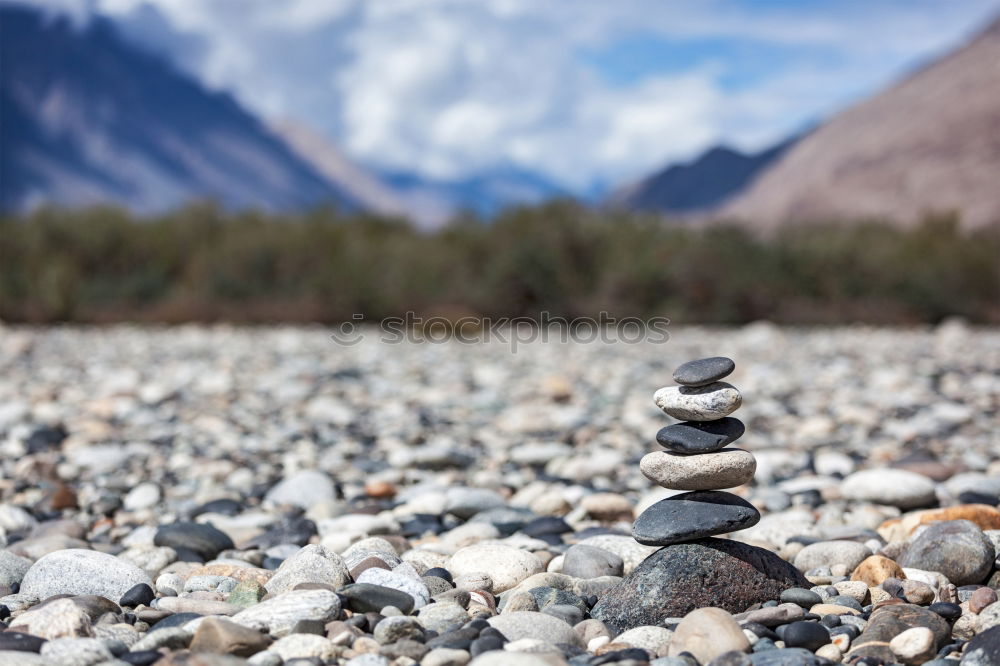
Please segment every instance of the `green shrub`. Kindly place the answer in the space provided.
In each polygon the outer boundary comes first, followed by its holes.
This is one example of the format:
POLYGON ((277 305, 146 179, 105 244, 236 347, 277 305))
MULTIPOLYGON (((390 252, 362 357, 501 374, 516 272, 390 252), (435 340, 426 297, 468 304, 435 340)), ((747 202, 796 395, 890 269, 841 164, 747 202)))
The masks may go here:
POLYGON ((616 316, 668 316, 676 323, 738 323, 760 319, 794 323, 889 323, 934 322, 953 314, 989 324, 1000 320, 1000 225, 966 233, 953 218, 930 218, 909 230, 878 221, 785 226, 772 235, 760 236, 738 226, 689 227, 649 216, 592 210, 568 200, 508 210, 488 223, 465 215, 437 232, 421 233, 402 221, 321 209, 300 215, 228 213, 210 204, 193 205, 153 219, 139 219, 113 207, 78 210, 42 209, 28 216, 0 218, 0 318, 12 322, 99 321, 342 321, 359 312, 372 320, 413 311, 423 315, 558 316, 575 317, 606 311, 616 316))

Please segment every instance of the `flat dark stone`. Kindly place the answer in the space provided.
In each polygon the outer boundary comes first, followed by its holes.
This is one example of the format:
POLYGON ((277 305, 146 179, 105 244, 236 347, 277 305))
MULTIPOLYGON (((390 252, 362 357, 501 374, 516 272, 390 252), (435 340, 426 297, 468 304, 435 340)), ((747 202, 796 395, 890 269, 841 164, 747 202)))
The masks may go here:
POLYGON ((158 546, 165 546, 180 550, 192 551, 206 560, 212 559, 221 551, 231 549, 235 547, 230 537, 210 524, 203 524, 191 522, 179 522, 173 524, 161 526, 157 531, 154 537, 154 544, 158 546))
POLYGON ((688 386, 703 386, 719 380, 729 375, 736 368, 733 360, 726 357, 709 357, 688 362, 683 364, 676 369, 673 374, 674 381, 680 384, 688 386))
POLYGON ((669 451, 680 454, 695 454, 713 452, 718 450, 739 439, 745 432, 745 426, 739 419, 728 417, 716 420, 703 422, 689 421, 663 427, 656 435, 657 442, 663 447, 669 451))
POLYGON ((344 600, 346 607, 355 612, 378 612, 386 606, 394 606, 405 614, 409 614, 413 610, 414 600, 412 596, 404 592, 383 586, 367 583, 354 583, 337 590, 337 594, 344 600))
POLYGON ((761 516, 757 509, 747 501, 731 493, 719 491, 692 491, 670 497, 653 504, 640 515, 633 525, 633 538, 643 545, 664 546, 748 528, 759 522, 761 516))
POLYGON ((617 633, 640 626, 659 626, 668 618, 682 617, 694 609, 710 606, 720 607, 731 613, 741 613, 754 604, 778 598, 782 591, 791 587, 812 587, 795 567, 768 550, 734 541, 714 538, 704 539, 662 547, 647 558, 621 582, 606 591, 592 610, 591 616, 604 622, 617 633))
POLYGON ((2 631, 0 634, 0 651, 13 651, 38 653, 47 640, 36 636, 16 631, 2 631))

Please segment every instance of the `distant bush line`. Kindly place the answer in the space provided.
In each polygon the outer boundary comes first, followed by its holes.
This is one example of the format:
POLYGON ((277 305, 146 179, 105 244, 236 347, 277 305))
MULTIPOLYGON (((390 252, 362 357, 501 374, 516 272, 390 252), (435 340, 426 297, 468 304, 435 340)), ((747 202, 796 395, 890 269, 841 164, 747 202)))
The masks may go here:
POLYGON ((1000 227, 964 233, 952 218, 929 219, 908 230, 881 223, 787 226, 765 238, 733 225, 694 229, 646 216, 593 211, 568 201, 508 210, 488 224, 465 216, 436 232, 419 232, 401 221, 322 210, 295 216, 226 212, 202 204, 146 220, 115 209, 41 210, 28 216, 0 218, 0 319, 9 322, 338 322, 360 313, 371 321, 412 311, 424 316, 537 316, 544 311, 567 318, 605 311, 615 316, 667 316, 675 323, 739 323, 762 319, 786 323, 931 323, 953 314, 981 323, 1000 323, 1000 227))

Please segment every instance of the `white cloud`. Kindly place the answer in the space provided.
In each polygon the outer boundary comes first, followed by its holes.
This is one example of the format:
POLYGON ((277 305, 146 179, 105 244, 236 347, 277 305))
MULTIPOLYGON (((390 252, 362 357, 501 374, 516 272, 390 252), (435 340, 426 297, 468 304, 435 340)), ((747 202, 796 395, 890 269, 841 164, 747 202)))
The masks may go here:
MULTIPOLYGON (((772 6, 750 0, 573 0, 240 0, 93 0, 99 11, 124 19, 148 1, 178 30, 204 39, 205 55, 190 65, 209 84, 233 91, 245 104, 268 116, 297 116, 333 135, 353 158, 384 168, 413 170, 446 178, 501 164, 538 170, 570 187, 585 188, 595 181, 618 181, 640 175, 672 159, 686 158, 720 140, 746 147, 762 147, 891 79, 901 67, 947 48, 1000 6, 1000 0, 966 0, 960 4, 930 0, 847 1, 819 7, 811 2, 772 6), (723 86, 726 59, 716 59, 710 68, 695 61, 686 71, 659 71, 625 84, 603 78, 579 55, 582 49, 597 50, 638 33, 676 40, 719 39, 766 46, 785 45, 805 57, 785 63, 759 82, 736 90, 723 86), (827 60, 809 59, 811 51, 826 53, 827 60)), ((65 6, 90 6, 91 0, 56 0, 65 6)))

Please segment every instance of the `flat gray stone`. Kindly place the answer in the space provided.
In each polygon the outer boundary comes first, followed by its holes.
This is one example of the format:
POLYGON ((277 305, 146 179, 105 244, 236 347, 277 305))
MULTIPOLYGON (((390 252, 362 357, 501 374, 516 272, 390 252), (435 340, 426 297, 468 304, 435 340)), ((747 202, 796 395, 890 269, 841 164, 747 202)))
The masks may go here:
POLYGON ((701 386, 715 382, 731 374, 735 368, 735 364, 732 359, 725 357, 708 357, 687 362, 678 367, 673 374, 673 380, 680 384, 690 386, 701 386))

